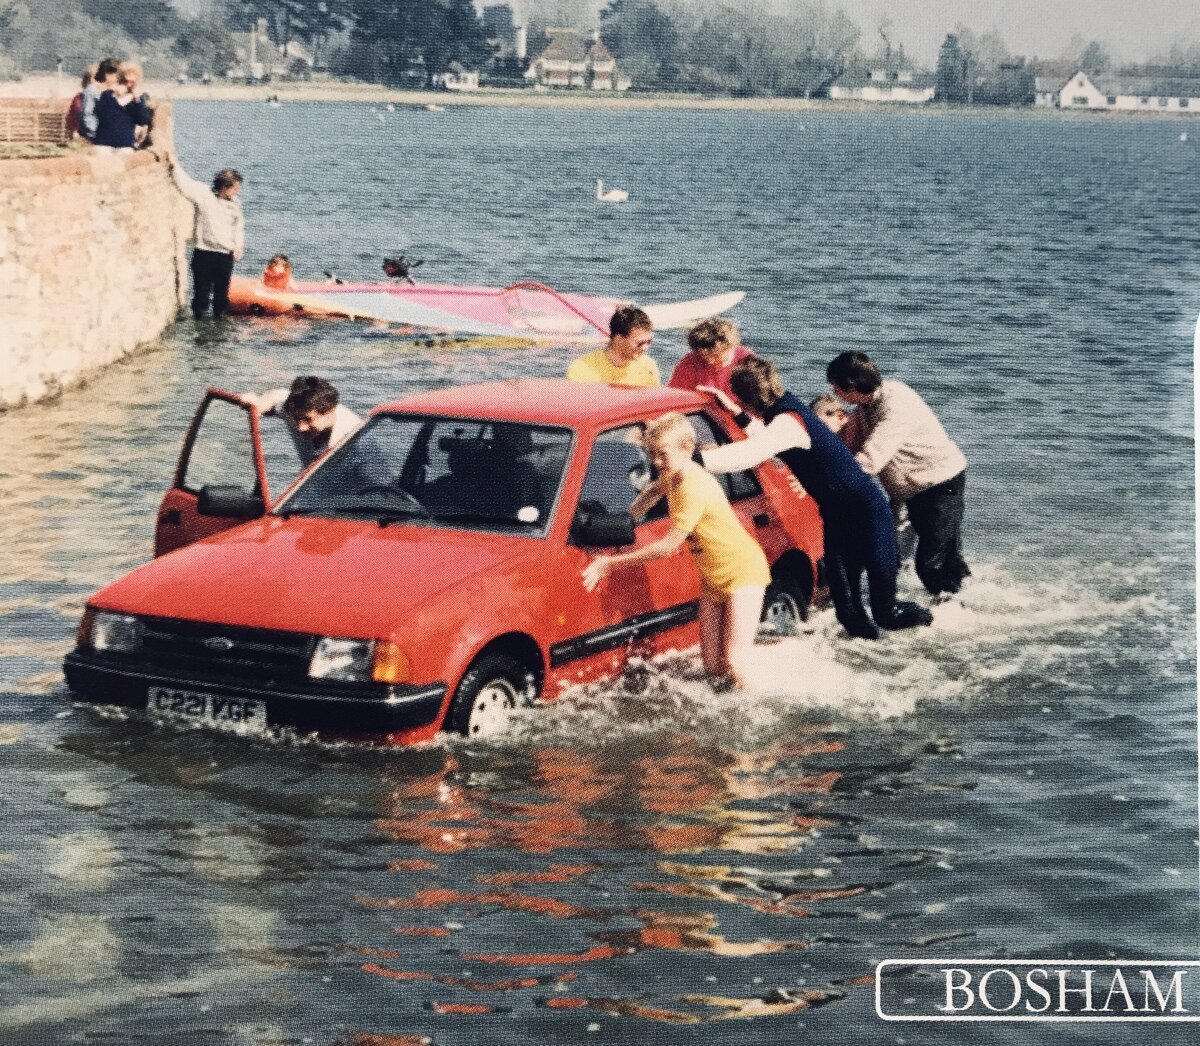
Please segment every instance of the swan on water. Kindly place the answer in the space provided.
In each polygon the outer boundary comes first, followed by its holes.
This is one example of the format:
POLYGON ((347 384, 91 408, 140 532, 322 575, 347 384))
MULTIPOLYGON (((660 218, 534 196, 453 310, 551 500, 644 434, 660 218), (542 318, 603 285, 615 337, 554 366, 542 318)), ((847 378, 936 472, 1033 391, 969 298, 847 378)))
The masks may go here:
POLYGON ((605 191, 603 182, 599 177, 596 181, 596 199, 600 201, 618 203, 628 201, 629 195, 626 190, 618 188, 612 188, 605 191))

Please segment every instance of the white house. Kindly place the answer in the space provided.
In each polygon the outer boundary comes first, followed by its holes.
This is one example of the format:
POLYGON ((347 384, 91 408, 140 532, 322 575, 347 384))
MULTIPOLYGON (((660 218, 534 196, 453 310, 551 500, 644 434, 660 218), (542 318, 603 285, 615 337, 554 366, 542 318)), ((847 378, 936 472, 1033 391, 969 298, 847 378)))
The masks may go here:
POLYGON ((549 44, 530 64, 524 75, 540 88, 568 88, 616 91, 628 90, 632 82, 620 72, 614 58, 594 32, 587 40, 577 29, 561 27, 546 28, 549 44))
POLYGON ((1035 107, 1058 107, 1060 103, 1060 93, 1066 84, 1073 79, 1078 70, 1074 67, 1058 61, 1043 61, 1034 61, 1035 87, 1035 107))
POLYGON ((933 101, 936 87, 928 74, 915 73, 910 70, 889 71, 882 69, 874 69, 866 76, 851 74, 842 77, 829 88, 829 97, 833 99, 854 100, 879 103, 923 104, 933 101))
POLYGON ((1108 92, 1108 106, 1114 110, 1177 113, 1200 113, 1200 79, 1193 76, 1177 75, 1155 78, 1143 76, 1121 77, 1110 84, 1104 84, 1108 92))
POLYGON ((267 18, 258 18, 246 33, 235 32, 230 34, 235 54, 235 66, 227 72, 232 77, 260 80, 264 78, 286 77, 298 70, 311 70, 315 63, 314 57, 302 43, 294 39, 279 48, 271 41, 268 31, 267 18))
POLYGON ((433 77, 434 83, 450 91, 467 91, 478 90, 480 85, 480 73, 475 70, 466 70, 459 62, 451 62, 446 72, 433 77))
POLYGON ((1108 95, 1100 90, 1082 70, 1077 70, 1060 89, 1058 93, 1058 107, 1064 109, 1109 109, 1108 95))
POLYGON ((1038 77, 1036 81, 1036 105, 1073 109, 1114 110, 1171 113, 1200 113, 1200 78, 1177 77, 1167 80, 1160 78, 1119 76, 1098 78, 1098 84, 1081 70, 1075 70, 1064 82, 1047 77, 1038 77))

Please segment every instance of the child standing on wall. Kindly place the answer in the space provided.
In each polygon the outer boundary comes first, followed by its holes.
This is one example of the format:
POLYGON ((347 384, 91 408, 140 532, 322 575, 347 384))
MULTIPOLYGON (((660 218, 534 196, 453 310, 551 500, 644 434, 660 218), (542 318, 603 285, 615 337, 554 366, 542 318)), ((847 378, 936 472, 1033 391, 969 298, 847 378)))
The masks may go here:
POLYGON ((197 320, 205 315, 211 301, 214 318, 226 315, 229 306, 228 291, 235 261, 240 260, 244 252, 244 220, 241 203, 238 197, 243 181, 239 173, 231 168, 220 171, 214 176, 211 189, 187 175, 173 155, 167 159, 177 189, 195 206, 196 216, 192 260, 193 288, 192 311, 197 320))
POLYGON ((660 476, 637 496, 629 511, 635 520, 666 495, 672 527, 661 539, 633 552, 595 558, 582 573, 585 588, 592 592, 612 569, 671 555, 687 540, 702 578, 700 606, 701 654, 705 670, 715 682, 730 678, 735 686, 745 687, 747 665, 756 634, 766 587, 770 581, 769 565, 761 547, 739 522, 718 480, 691 459, 696 446, 695 430, 682 414, 671 412, 647 426, 645 448, 660 476))

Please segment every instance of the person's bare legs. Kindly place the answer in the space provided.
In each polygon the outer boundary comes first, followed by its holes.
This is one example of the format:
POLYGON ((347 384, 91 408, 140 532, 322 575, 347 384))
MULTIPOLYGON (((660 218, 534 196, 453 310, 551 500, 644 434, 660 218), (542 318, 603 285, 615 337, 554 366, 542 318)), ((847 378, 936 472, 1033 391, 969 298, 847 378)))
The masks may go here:
POLYGON ((729 673, 737 687, 744 688, 747 682, 747 672, 751 658, 762 610, 765 593, 765 587, 752 585, 738 588, 729 595, 725 607, 724 658, 727 664, 729 673))
POLYGON ((699 619, 702 662, 706 673, 712 680, 718 680, 728 675, 729 669, 726 658, 725 627, 727 611, 726 603, 710 598, 707 593, 702 593, 699 604, 699 619))

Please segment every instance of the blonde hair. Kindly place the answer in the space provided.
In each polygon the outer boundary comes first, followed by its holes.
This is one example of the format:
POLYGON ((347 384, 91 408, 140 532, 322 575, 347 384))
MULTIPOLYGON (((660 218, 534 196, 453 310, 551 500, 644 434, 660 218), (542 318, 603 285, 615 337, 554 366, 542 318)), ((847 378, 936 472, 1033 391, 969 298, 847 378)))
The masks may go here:
POLYGON ((683 414, 676 412, 671 412, 660 417, 647 425, 644 435, 644 443, 647 450, 664 445, 674 445, 688 452, 694 451, 696 444, 696 436, 694 428, 683 414))
POLYGON ((139 63, 132 61, 122 61, 118 67, 117 74, 118 80, 124 82, 131 74, 135 74, 136 79, 141 80, 143 77, 143 70, 139 63))
POLYGON ((722 317, 710 317, 697 322, 689 331, 687 337, 688 346, 692 351, 711 349, 721 343, 734 348, 740 341, 739 329, 734 322, 722 317))
POLYGON ((830 411, 844 412, 844 408, 840 400, 830 394, 822 394, 813 399, 809 406, 820 416, 824 410, 826 412, 830 411))

